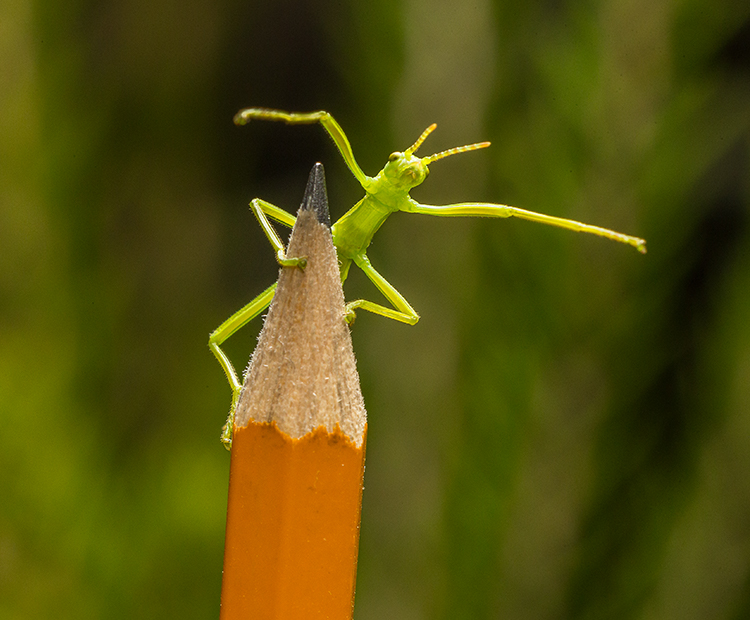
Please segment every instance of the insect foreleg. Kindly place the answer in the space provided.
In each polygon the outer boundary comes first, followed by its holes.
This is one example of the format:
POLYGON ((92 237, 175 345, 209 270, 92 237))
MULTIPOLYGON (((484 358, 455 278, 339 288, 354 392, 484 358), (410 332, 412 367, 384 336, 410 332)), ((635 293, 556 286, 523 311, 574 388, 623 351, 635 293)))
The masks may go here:
POLYGON ((280 265, 289 267, 296 266, 304 269, 306 263, 306 259, 301 257, 293 258, 288 258, 283 244, 276 231, 269 220, 269 217, 288 227, 293 227, 296 219, 293 215, 276 206, 261 199, 256 198, 251 201, 250 206, 266 236, 276 252, 277 260, 280 265))
POLYGON ((410 204, 408 212, 447 217, 477 216, 482 217, 515 217, 580 232, 590 233, 633 246, 641 253, 646 253, 646 240, 623 234, 612 230, 558 217, 542 214, 510 206, 487 203, 464 203, 439 206, 425 205, 409 199, 410 204))
POLYGON ((365 174, 357 163, 347 136, 334 118, 327 111, 318 111, 306 113, 299 113, 263 108, 248 108, 240 111, 234 117, 235 124, 244 125, 252 119, 279 121, 289 124, 309 124, 320 123, 331 137, 350 170, 364 188, 367 189, 372 179, 365 174))

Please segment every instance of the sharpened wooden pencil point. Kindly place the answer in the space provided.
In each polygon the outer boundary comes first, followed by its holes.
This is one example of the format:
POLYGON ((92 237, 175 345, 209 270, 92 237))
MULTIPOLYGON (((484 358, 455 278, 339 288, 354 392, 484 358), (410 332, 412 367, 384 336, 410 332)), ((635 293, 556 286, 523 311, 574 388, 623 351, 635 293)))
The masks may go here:
POLYGON ((347 620, 352 617, 360 518, 366 432, 366 417, 348 327, 344 319, 344 301, 336 253, 332 243, 323 169, 319 163, 312 170, 286 255, 307 258, 306 268, 282 267, 276 292, 249 368, 237 408, 232 449, 221 614, 222 620, 253 618, 273 620, 322 619, 347 620))
POLYGON ((310 173, 301 209, 314 211, 319 222, 330 229, 331 225, 324 171, 322 164, 316 163, 310 173))

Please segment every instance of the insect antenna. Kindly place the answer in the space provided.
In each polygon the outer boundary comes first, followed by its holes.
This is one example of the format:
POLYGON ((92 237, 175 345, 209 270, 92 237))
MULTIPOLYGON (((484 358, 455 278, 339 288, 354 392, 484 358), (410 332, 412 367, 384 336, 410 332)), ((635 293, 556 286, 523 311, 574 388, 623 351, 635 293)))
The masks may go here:
POLYGON ((436 128, 436 123, 433 123, 424 131, 412 146, 406 149, 405 153, 409 155, 413 154, 421 145, 424 141, 436 128))
POLYGON ((456 154, 470 151, 488 147, 491 143, 488 141, 452 148, 435 154, 424 158, 422 158, 424 163, 428 164, 440 159, 456 154))

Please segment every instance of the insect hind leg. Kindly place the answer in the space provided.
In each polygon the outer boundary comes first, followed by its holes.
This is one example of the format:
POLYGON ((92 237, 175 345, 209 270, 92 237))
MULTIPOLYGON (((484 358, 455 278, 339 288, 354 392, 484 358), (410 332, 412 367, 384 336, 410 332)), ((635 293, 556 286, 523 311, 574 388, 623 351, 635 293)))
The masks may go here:
POLYGON ((245 306, 236 312, 211 333, 209 339, 209 348, 215 356, 223 369, 232 390, 232 402, 227 421, 222 431, 221 440, 228 449, 231 445, 231 439, 233 428, 235 411, 242 388, 242 384, 230 360, 221 347, 224 342, 241 328, 264 311, 271 304, 277 284, 273 284, 245 306))

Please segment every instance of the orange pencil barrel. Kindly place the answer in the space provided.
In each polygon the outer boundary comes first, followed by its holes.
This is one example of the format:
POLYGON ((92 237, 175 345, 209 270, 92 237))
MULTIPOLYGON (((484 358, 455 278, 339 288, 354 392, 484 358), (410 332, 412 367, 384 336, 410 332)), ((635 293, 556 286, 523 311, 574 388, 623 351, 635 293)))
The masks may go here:
POLYGON ((221 620, 351 620, 356 576, 367 423, 345 310, 337 257, 332 243, 322 165, 317 164, 310 176, 305 197, 292 232, 287 256, 307 258, 305 268, 285 267, 281 271, 276 292, 245 379, 235 415, 231 460, 221 611, 221 620))
POLYGON ((222 598, 222 620, 249 618, 281 620, 349 619, 353 610, 364 465, 364 443, 358 448, 337 429, 331 434, 323 426, 299 439, 291 439, 274 424, 250 422, 248 426, 237 430, 233 443, 222 598))

